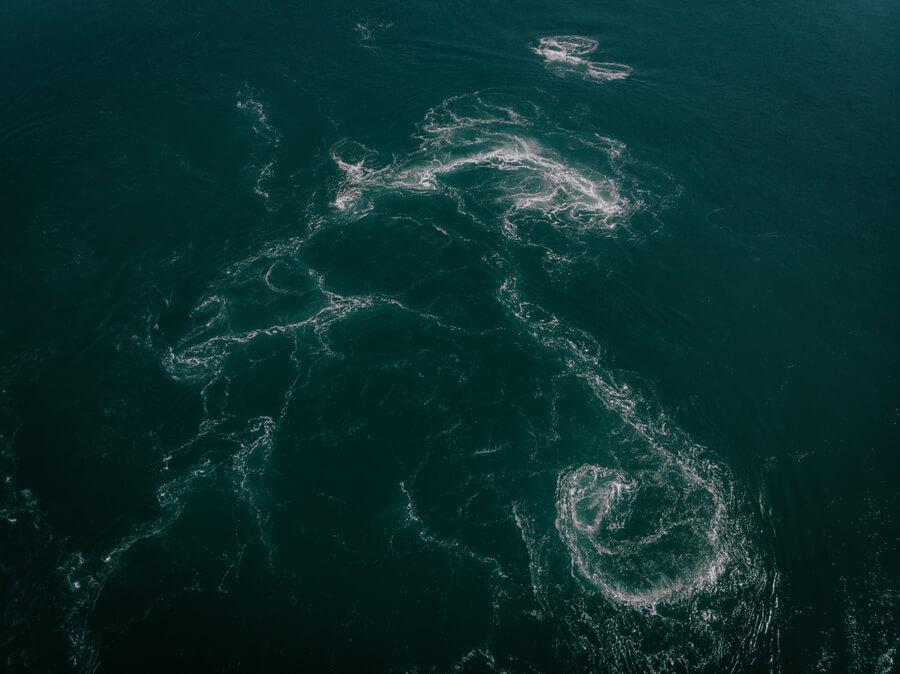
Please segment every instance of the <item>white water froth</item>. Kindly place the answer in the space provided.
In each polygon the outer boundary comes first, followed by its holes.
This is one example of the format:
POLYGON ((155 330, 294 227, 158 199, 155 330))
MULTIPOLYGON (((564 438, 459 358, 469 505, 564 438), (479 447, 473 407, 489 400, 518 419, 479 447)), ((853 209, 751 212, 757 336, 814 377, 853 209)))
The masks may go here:
POLYGON ((555 547, 532 506, 522 502, 513 503, 513 518, 528 553, 530 581, 539 616, 549 617, 562 629, 567 643, 598 671, 739 671, 766 649, 772 654, 777 648, 776 617, 779 611, 779 576, 756 543, 755 520, 723 467, 675 425, 657 406, 605 365, 604 350, 594 337, 523 297, 518 278, 512 277, 502 284, 497 297, 530 337, 562 364, 564 377, 579 379, 604 407, 621 419, 623 430, 613 432, 614 445, 605 447, 603 462, 576 463, 557 473, 555 527, 574 579, 589 593, 566 591, 559 583, 555 547))
POLYGON ((365 19, 358 22, 354 27, 355 32, 357 33, 360 46, 369 49, 376 49, 376 42, 378 37, 384 32, 393 27, 393 22, 365 19))
MULTIPOLYGON (((196 327, 175 346, 166 349, 162 361, 169 376, 178 381, 210 382, 222 376, 224 364, 229 357, 245 350, 255 342, 266 339, 284 338, 292 340, 302 334, 311 334, 323 353, 331 353, 327 335, 332 326, 362 312, 374 310, 392 310, 414 315, 420 319, 451 331, 460 331, 458 327, 435 315, 409 307, 393 296, 378 294, 343 295, 328 288, 322 275, 314 269, 306 267, 307 274, 314 284, 315 301, 309 302, 309 310, 295 320, 242 330, 231 330, 230 301, 217 294, 210 295, 197 305, 193 313, 198 319, 196 327)), ((285 291, 271 285, 267 273, 262 277, 269 291, 282 295, 285 291)))
MULTIPOLYGON (((566 373, 583 381, 602 406, 618 415, 632 441, 643 448, 639 457, 622 455, 608 466, 592 461, 566 468, 557 474, 556 532, 522 507, 514 506, 514 521, 529 552, 531 584, 542 616, 556 616, 560 601, 575 606, 579 601, 548 580, 547 549, 562 542, 574 575, 614 606, 638 610, 622 612, 642 618, 678 607, 691 635, 711 632, 716 624, 732 620, 750 626, 740 652, 750 653, 770 629, 776 581, 768 575, 749 539, 725 471, 642 396, 607 367, 598 340, 524 297, 516 270, 516 245, 541 228, 557 230, 577 244, 585 231, 608 232, 624 225, 653 198, 629 183, 622 166, 625 145, 599 136, 574 135, 552 124, 533 106, 512 106, 478 95, 450 99, 428 113, 419 128, 417 148, 388 160, 361 144, 343 142, 331 154, 342 176, 334 201, 335 210, 320 227, 341 226, 381 206, 381 197, 442 195, 456 201, 460 211, 486 227, 499 223, 496 271, 510 275, 496 296, 516 327, 563 364, 566 373), (739 603, 731 619, 729 602, 739 603)), ((295 346, 291 358, 300 379, 302 362, 330 352, 327 335, 332 325, 363 312, 383 310, 410 312, 447 330, 458 330, 443 318, 408 308, 396 298, 374 294, 340 294, 330 289, 322 275, 302 262, 299 251, 319 229, 315 225, 308 236, 229 268, 223 288, 213 288, 194 310, 195 329, 163 354, 163 366, 174 380, 202 383, 206 416, 200 433, 210 431, 226 416, 213 411, 207 391, 231 371, 226 362, 232 355, 247 359, 237 365, 253 367, 249 351, 264 340, 279 339, 295 346), (263 283, 266 299, 299 293, 272 281, 271 274, 278 264, 304 267, 310 289, 289 315, 250 326, 240 323, 228 285, 244 289, 245 277, 263 283), (309 334, 320 349, 299 344, 309 334), (253 271, 263 258, 268 262, 262 275, 253 271)), ((284 392, 282 415, 259 416, 247 422, 248 438, 232 458, 232 484, 258 522, 261 540, 268 541, 265 478, 280 421, 286 412, 296 382, 284 392)), ((416 510, 412 483, 399 485, 406 498, 406 526, 417 532, 418 541, 489 569, 501 597, 509 580, 500 560, 468 547, 456 538, 437 535, 416 510)), ((629 637, 618 622, 614 636, 622 641, 623 662, 628 662, 642 636, 629 637)), ((597 625, 582 607, 577 620, 595 633, 597 625)), ((645 622, 631 622, 632 636, 646 628, 645 622)), ((727 657, 717 652, 709 655, 711 662, 727 657)), ((728 646, 720 637, 715 648, 728 646)))
POLYGON ((420 541, 426 546, 440 550, 458 559, 468 561, 484 567, 490 571, 493 600, 492 609, 495 625, 499 623, 500 617, 501 603, 509 594, 510 578, 497 558, 478 552, 456 538, 439 536, 430 529, 418 513, 411 487, 405 481, 401 481, 398 486, 406 499, 405 514, 405 526, 416 530, 420 541))
POLYGON ((254 140, 254 162, 250 169, 255 173, 253 191, 264 203, 269 211, 275 208, 271 202, 271 191, 270 184, 275 174, 276 160, 273 155, 281 144, 281 135, 278 130, 271 122, 265 106, 253 91, 243 90, 238 92, 235 107, 246 115, 250 122, 254 140))
POLYGON ((620 80, 629 77, 633 71, 631 67, 620 63, 595 61, 588 58, 597 51, 598 43, 590 38, 578 36, 549 36, 540 38, 537 44, 531 47, 532 51, 543 58, 547 67, 558 74, 580 74, 586 79, 605 81, 620 80))
MULTIPOLYGON (((640 456, 619 456, 620 468, 586 464, 561 471, 557 484, 557 531, 572 560, 572 570, 616 604, 655 612, 660 605, 682 604, 698 594, 727 597, 736 584, 749 584, 762 592, 772 584, 749 543, 736 498, 723 469, 672 424, 663 413, 605 366, 601 345, 589 333, 567 326, 565 321, 520 295, 518 275, 514 274, 499 288, 498 301, 537 343, 564 363, 567 372, 582 380, 604 407, 618 415, 641 449, 640 456)), ((640 187, 624 190, 623 144, 603 138, 575 137, 548 123, 539 109, 529 105, 518 108, 478 95, 450 99, 428 113, 419 128, 419 146, 408 155, 385 161, 375 151, 349 142, 336 147, 332 155, 344 178, 334 206, 356 216, 374 209, 381 194, 440 193, 457 199, 461 213, 470 213, 487 204, 500 204, 501 232, 509 243, 521 240, 522 226, 551 226, 572 235, 588 229, 612 229, 625 224, 650 199, 640 187), (594 150, 605 170, 551 148, 546 141, 556 136, 566 137, 566 149, 594 150)), ((548 59, 579 65, 597 48, 594 42, 581 38, 547 39, 540 44, 548 59)), ((499 270, 507 269, 514 251, 500 244, 499 270)))
POLYGON ((557 531, 571 557, 573 570, 615 603, 656 611, 658 604, 677 603, 700 592, 714 594, 736 583, 763 588, 768 583, 738 514, 730 511, 737 503, 725 480, 724 470, 705 457, 705 453, 674 427, 666 417, 603 365, 602 348, 588 333, 567 326, 561 319, 523 298, 514 277, 502 284, 497 298, 536 341, 561 360, 567 372, 583 381, 605 407, 618 415, 642 448, 640 456, 618 456, 620 464, 634 466, 628 470, 585 463, 560 472, 557 483, 557 531))
POLYGON ((558 511, 557 528, 572 557, 573 564, 580 574, 617 602, 635 606, 648 607, 714 585, 728 559, 719 542, 719 529, 724 505, 708 484, 700 481, 689 482, 677 471, 648 472, 634 476, 596 465, 585 465, 559 474, 557 500, 558 511), (650 492, 650 498, 670 499, 669 507, 648 529, 635 534, 628 531, 639 512, 636 508, 643 492, 650 492), (696 500, 695 510, 685 512, 672 506, 696 500))
POLYGON ((384 161, 377 152, 356 143, 344 142, 333 149, 332 157, 344 177, 333 203, 338 210, 357 216, 369 211, 380 193, 441 193, 457 200, 461 211, 486 208, 498 214, 505 237, 521 239, 521 227, 611 231, 626 223, 630 216, 645 206, 641 191, 624 192, 623 155, 626 147, 620 142, 599 136, 585 137, 547 124, 541 111, 529 105, 520 110, 478 94, 450 99, 428 112, 419 127, 419 146, 409 154, 384 161), (567 150, 556 149, 546 141, 555 141, 567 150))
MULTIPOLYGON (((90 556, 80 551, 70 554, 58 568, 71 595, 71 603, 65 618, 65 627, 71 647, 70 657, 73 666, 83 671, 95 671, 100 662, 99 644, 95 641, 90 624, 91 615, 107 583, 121 568, 122 561, 130 550, 143 541, 163 535, 181 515, 185 505, 185 498, 197 482, 208 480, 216 476, 217 466, 208 459, 204 459, 187 472, 162 482, 155 491, 160 513, 157 519, 139 524, 106 552, 90 556)), ((202 432, 186 444, 193 444, 203 436, 202 432)))

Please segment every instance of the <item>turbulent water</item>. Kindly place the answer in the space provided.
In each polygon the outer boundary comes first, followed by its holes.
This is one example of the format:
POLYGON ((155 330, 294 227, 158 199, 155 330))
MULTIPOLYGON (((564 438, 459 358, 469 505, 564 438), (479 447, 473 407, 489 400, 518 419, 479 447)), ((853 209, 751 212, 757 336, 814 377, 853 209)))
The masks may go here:
POLYGON ((900 442, 897 112, 900 13, 889 2, 857 7, 786 5, 523 3, 308 3, 295 6, 14 2, 0 8, 5 99, 0 102, 0 155, 7 170, 0 329, 0 662, 9 671, 391 671, 420 672, 890 672, 896 668, 898 591, 898 452, 900 442))

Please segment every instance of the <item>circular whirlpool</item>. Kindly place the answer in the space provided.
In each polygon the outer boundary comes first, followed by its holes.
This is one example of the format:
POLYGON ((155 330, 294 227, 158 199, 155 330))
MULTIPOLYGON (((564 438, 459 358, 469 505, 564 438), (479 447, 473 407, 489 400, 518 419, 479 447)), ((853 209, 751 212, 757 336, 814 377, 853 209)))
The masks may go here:
POLYGON ((558 478, 556 527, 571 557, 573 570, 615 602, 636 606, 652 607, 661 602, 675 600, 716 582, 728 558, 719 535, 725 506, 714 482, 706 480, 683 463, 666 456, 659 465, 630 474, 596 465, 588 464, 562 472, 558 478))

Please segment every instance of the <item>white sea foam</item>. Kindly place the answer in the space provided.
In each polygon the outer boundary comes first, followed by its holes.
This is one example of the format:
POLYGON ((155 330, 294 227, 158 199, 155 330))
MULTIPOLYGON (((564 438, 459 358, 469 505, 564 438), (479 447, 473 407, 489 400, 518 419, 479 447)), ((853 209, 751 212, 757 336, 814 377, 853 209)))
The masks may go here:
POLYGON ((593 465, 584 465, 559 474, 557 495, 557 529, 572 558, 573 565, 583 577, 602 590, 607 597, 619 603, 648 608, 715 584, 729 558, 718 538, 725 505, 710 483, 693 479, 674 464, 628 477, 624 472, 593 465))
POLYGON ((255 92, 247 89, 238 92, 235 107, 244 113, 250 121, 250 126, 254 139, 253 164, 250 168, 255 175, 253 189, 254 194, 261 198, 268 210, 273 210, 270 185, 275 175, 276 162, 275 153, 281 143, 281 135, 277 128, 271 123, 266 107, 255 92))
POLYGON ((611 230, 626 222, 632 214, 643 207, 643 193, 625 194, 622 187, 623 143, 599 137, 584 139, 547 124, 540 110, 528 105, 521 110, 480 95, 452 98, 427 113, 418 133, 419 146, 408 155, 395 157, 385 163, 377 153, 358 144, 344 142, 335 147, 331 155, 344 177, 333 202, 339 210, 356 215, 367 212, 379 194, 401 192, 418 193, 437 192, 457 199, 462 210, 483 207, 499 211, 502 231, 508 238, 520 239, 522 226, 585 230, 611 230), (577 158, 547 144, 546 140, 556 140, 570 151, 574 146, 577 158))
POLYGON ((896 671, 895 661, 900 638, 897 631, 898 593, 890 573, 883 565, 882 543, 874 539, 872 549, 860 553, 860 564, 864 571, 859 577, 841 579, 840 590, 844 605, 842 636, 846 641, 849 660, 849 672, 875 672, 882 674, 896 671))
POLYGON ((537 45, 531 48, 534 52, 543 57, 548 61, 580 64, 585 62, 585 58, 597 50, 598 44, 594 39, 578 36, 550 36, 540 38, 537 45))
POLYGON ((548 610, 549 605, 546 588, 547 584, 543 579, 547 572, 546 565, 542 563, 542 549, 547 547, 547 534, 538 534, 532 518, 523 513, 519 504, 513 503, 512 508, 513 520, 520 533, 521 538, 528 554, 529 566, 529 578, 531 583, 533 596, 539 608, 537 615, 541 615, 548 610))
POLYGON ((269 529, 269 517, 267 508, 263 502, 265 491, 264 480, 271 461, 277 427, 277 421, 268 415, 250 420, 245 436, 239 440, 239 448, 232 458, 237 492, 249 507, 255 519, 261 540, 271 563, 273 550, 269 529))
POLYGON ((532 45, 531 50, 543 58, 547 67, 555 72, 562 74, 581 74, 584 78, 604 81, 619 80, 629 77, 633 71, 631 67, 621 63, 595 61, 588 58, 597 51, 598 43, 590 38, 578 36, 550 36, 540 38, 536 45, 532 45))
MULTIPOLYGON (((88 556, 79 551, 69 554, 56 571, 64 578, 70 594, 70 606, 65 619, 65 627, 70 643, 70 658, 73 665, 81 671, 95 671, 99 663, 99 648, 90 628, 90 617, 99 596, 109 580, 120 568, 121 561, 133 547, 141 542, 164 534, 180 516, 185 506, 185 498, 196 482, 209 479, 216 474, 217 468, 210 459, 205 459, 188 471, 161 483, 155 491, 160 513, 157 519, 139 524, 106 552, 93 556, 88 556)), ((202 432, 186 444, 192 444, 202 437, 202 432)))
POLYGON ((370 49, 376 49, 376 41, 379 35, 393 27, 393 22, 389 21, 381 21, 365 19, 358 22, 354 27, 354 29, 358 36, 360 46, 370 49))
POLYGON ((715 666, 722 671, 741 666, 757 654, 762 643, 774 649, 773 618, 778 612, 778 577, 755 542, 749 504, 742 501, 725 468, 686 435, 647 397, 608 367, 605 350, 595 338, 523 296, 518 277, 512 276, 501 285, 497 298, 523 330, 561 364, 566 375, 582 382, 598 401, 624 423, 618 445, 604 451, 605 463, 577 463, 557 473, 555 529, 570 561, 573 578, 597 590, 606 602, 625 611, 594 615, 597 609, 577 596, 561 595, 550 571, 553 545, 536 545, 533 520, 523 505, 514 506, 515 520, 528 550, 533 592, 542 609, 566 626, 573 643, 584 649, 598 669, 664 671, 715 666))
MULTIPOLYGON (((626 383, 620 382, 604 365, 601 347, 590 335, 567 326, 564 321, 520 296, 517 277, 511 277, 501 288, 497 299, 540 345, 561 359, 570 373, 581 379, 604 405, 617 414, 647 448, 642 466, 630 473, 591 464, 573 467, 558 475, 557 528, 578 574, 617 603, 655 611, 658 604, 678 602, 700 592, 714 593, 724 573, 760 580, 761 575, 749 548, 741 549, 739 524, 729 509, 731 493, 716 466, 701 457, 702 451, 677 432, 626 383)), ((605 138, 568 138, 567 147, 589 147, 601 153, 606 173, 567 157, 538 140, 558 133, 533 106, 523 110, 476 95, 449 100, 428 113, 418 132, 419 146, 410 154, 382 162, 374 151, 354 145, 336 149, 333 156, 345 179, 334 203, 344 211, 369 210, 380 192, 441 193, 456 198, 466 212, 490 195, 490 203, 501 204, 501 228, 507 239, 519 239, 521 225, 537 223, 570 231, 614 227, 626 222, 643 204, 644 193, 636 189, 626 197, 618 164, 625 152, 624 144, 605 138)), ((601 66, 585 59, 596 50, 596 42, 582 38, 546 38, 538 47, 548 60, 587 68, 601 66)), ((547 259, 568 259, 550 250, 547 259)))
POLYGON ((634 474, 589 464, 562 471, 557 480, 557 528, 578 573, 616 602, 652 609, 658 603, 682 598, 700 590, 713 587, 730 561, 743 572, 756 564, 733 538, 739 530, 728 511, 729 495, 718 468, 702 459, 700 449, 679 433, 626 383, 620 381, 604 366, 601 346, 587 333, 567 326, 564 321, 522 297, 516 278, 510 278, 500 286, 499 300, 532 337, 561 360, 569 373, 582 380, 606 408, 616 413, 647 449, 634 474), (657 523, 647 529, 648 519, 657 523), (738 552, 739 558, 731 559, 732 552, 738 552))
POLYGON ((265 144, 274 147, 280 146, 281 136, 270 120, 265 105, 259 100, 254 92, 247 90, 240 90, 238 96, 235 107, 248 115, 252 123, 251 127, 255 137, 265 144))
MULTIPOLYGON (((450 99, 426 114, 410 151, 389 157, 349 140, 335 146, 331 155, 340 176, 331 211, 303 237, 267 249, 231 266, 194 309, 194 329, 161 355, 166 371, 176 380, 201 384, 206 418, 200 432, 210 432, 232 412, 227 401, 231 372, 255 367, 257 354, 276 350, 270 344, 288 344, 297 379, 284 390, 282 411, 246 419, 231 464, 231 484, 258 523, 260 538, 269 549, 266 475, 277 432, 304 368, 320 357, 330 357, 329 332, 334 324, 373 311, 406 311, 446 331, 461 331, 443 317, 407 307, 395 297, 370 293, 344 294, 333 291, 322 274, 304 264, 301 253, 318 232, 350 225, 366 213, 389 211, 397 198, 445 197, 476 224, 498 234, 487 256, 496 272, 509 276, 496 293, 516 335, 526 335, 622 422, 620 455, 585 459, 561 469, 555 464, 548 485, 556 477, 556 527, 519 501, 513 507, 513 519, 528 553, 530 582, 540 615, 563 621, 579 648, 603 634, 606 668, 633 667, 636 652, 648 668, 669 669, 687 661, 681 635, 708 646, 704 662, 737 661, 770 634, 777 586, 748 534, 739 499, 728 474, 635 387, 611 369, 599 340, 526 297, 516 257, 522 243, 549 229, 568 243, 565 251, 545 250, 545 262, 554 269, 578 256, 587 235, 616 231, 660 197, 627 175, 628 151, 622 143, 603 137, 571 133, 551 122, 535 105, 510 104, 498 97, 474 95, 450 99), (583 592, 560 584, 552 562, 554 553, 566 560, 583 592), (257 323, 247 323, 241 301, 263 308, 287 299, 287 312, 261 312, 257 323), (723 625, 739 625, 743 638, 732 654, 724 653, 723 625), (595 618, 586 596, 615 608, 612 617, 595 618), (225 381, 225 403, 216 402, 216 387, 225 381), (656 651, 654 629, 665 632, 656 651)), ((414 480, 399 484, 405 499, 403 525, 418 543, 489 570, 495 590, 495 620, 501 615, 497 604, 515 578, 502 557, 483 552, 455 535, 442 534, 416 506, 414 480)), ((587 69, 597 45, 585 40, 546 58, 587 69)), ((478 462, 491 456, 482 450, 478 462)))
POLYGON ((440 536, 431 530, 418 512, 411 487, 406 481, 400 481, 399 487, 407 502, 404 510, 406 527, 414 529, 420 542, 428 547, 440 550, 457 559, 467 561, 488 569, 491 575, 491 583, 494 596, 492 606, 495 622, 499 620, 500 602, 508 595, 510 579, 501 562, 496 558, 490 555, 484 554, 468 546, 457 538, 440 536))
POLYGON ((443 177, 472 168, 485 168, 508 174, 509 178, 503 177, 503 194, 498 198, 509 203, 507 218, 511 218, 523 211, 537 212, 552 222, 587 222, 607 225, 627 208, 614 181, 603 176, 590 176, 587 171, 566 163, 536 141, 510 134, 498 134, 485 149, 455 157, 447 157, 445 161, 403 170, 395 178, 394 187, 429 190, 437 189, 443 177))

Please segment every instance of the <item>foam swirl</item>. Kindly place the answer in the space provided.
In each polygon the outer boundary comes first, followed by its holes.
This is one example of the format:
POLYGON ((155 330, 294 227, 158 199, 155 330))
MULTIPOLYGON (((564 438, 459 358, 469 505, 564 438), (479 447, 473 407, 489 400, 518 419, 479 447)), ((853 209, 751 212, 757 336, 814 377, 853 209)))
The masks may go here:
POLYGON ((561 473, 558 479, 557 501, 558 515, 556 526, 578 572, 612 600, 635 606, 650 606, 697 590, 717 581, 728 556, 720 546, 719 527, 724 508, 721 498, 709 484, 690 475, 675 465, 664 466, 657 472, 646 471, 631 477, 620 471, 589 464, 561 473))
POLYGON ((344 177, 333 202, 337 210, 355 216, 369 211, 380 193, 441 193, 456 199, 465 213, 487 210, 497 217, 507 238, 516 239, 529 236, 521 230, 542 230, 548 227, 564 230, 612 230, 628 222, 632 215, 644 208, 647 194, 631 181, 625 172, 625 144, 599 135, 587 138, 548 123, 539 109, 530 105, 514 106, 480 94, 450 99, 428 112, 417 133, 419 145, 413 152, 385 162, 376 151, 346 140, 334 148, 331 156, 344 177))
MULTIPOLYGON (((623 143, 593 134, 576 133, 548 118, 537 106, 498 95, 476 94, 446 100, 425 115, 407 150, 390 156, 346 139, 331 149, 337 180, 329 209, 299 237, 266 247, 228 269, 194 308, 190 332, 160 351, 162 364, 172 379, 201 386, 204 414, 200 434, 218 432, 235 442, 227 463, 231 485, 252 516, 271 563, 272 555, 270 462, 276 451, 279 427, 291 414, 294 393, 307 385, 318 364, 341 358, 340 329, 333 345, 331 328, 359 317, 359 330, 369 329, 366 315, 406 313, 444 333, 471 334, 437 303, 419 304, 414 296, 352 289, 347 283, 329 283, 316 260, 316 238, 334 230, 362 230, 372 222, 395 222, 409 202, 437 202, 435 210, 456 205, 460 220, 421 217, 448 239, 459 237, 461 254, 477 255, 493 272, 484 291, 494 294, 500 329, 488 338, 509 334, 558 366, 560 379, 571 377, 614 431, 606 449, 558 462, 532 455, 525 471, 556 496, 543 507, 525 496, 513 504, 513 518, 529 557, 527 576, 540 614, 558 624, 567 645, 589 651, 597 669, 668 670, 737 663, 767 639, 777 604, 777 581, 751 532, 749 511, 728 471, 712 454, 692 441, 628 375, 612 370, 603 343, 564 313, 554 313, 528 260, 537 248, 552 284, 555 270, 570 260, 590 265, 593 240, 632 227, 636 214, 653 213, 672 190, 672 179, 631 159, 623 143), (279 388, 254 417, 242 419, 238 404, 229 402, 268 360, 287 369, 279 388)), ((406 501, 401 526, 414 534, 412 541, 489 572, 494 620, 500 621, 518 582, 512 561, 461 532, 445 532, 420 496, 414 475, 399 484, 406 501)), ((597 43, 585 38, 546 38, 544 58, 589 73, 597 43)), ((495 492, 506 477, 487 474, 477 488, 495 492)), ((184 453, 183 462, 211 457, 199 450, 184 453)), ((480 462, 497 449, 475 450, 480 462)), ((479 481, 467 472, 465 491, 479 481)), ((476 492, 459 512, 466 514, 476 492)))
POLYGON ((580 36, 549 36, 540 38, 536 45, 531 46, 532 51, 543 58, 547 67, 558 74, 580 74, 586 79, 605 81, 625 79, 631 75, 633 69, 628 65, 612 62, 593 61, 588 57, 597 51, 598 44, 595 40, 580 36))

